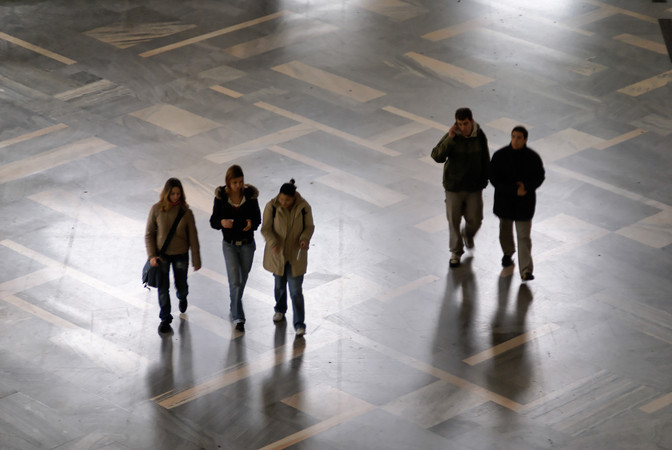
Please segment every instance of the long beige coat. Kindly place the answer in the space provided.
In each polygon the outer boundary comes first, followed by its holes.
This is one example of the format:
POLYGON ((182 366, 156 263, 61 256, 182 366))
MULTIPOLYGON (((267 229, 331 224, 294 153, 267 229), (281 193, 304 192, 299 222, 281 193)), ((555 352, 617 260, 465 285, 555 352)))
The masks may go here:
POLYGON ((266 242, 264 254, 263 267, 276 275, 284 276, 284 268, 287 261, 291 264, 292 276, 297 277, 305 274, 307 270, 308 250, 302 249, 299 254, 300 240, 309 243, 314 231, 314 225, 311 207, 301 196, 297 191, 296 193, 295 202, 291 210, 287 210, 280 205, 277 196, 267 203, 264 210, 261 231, 266 242), (275 246, 279 246, 281 251, 277 254, 272 251, 275 246))

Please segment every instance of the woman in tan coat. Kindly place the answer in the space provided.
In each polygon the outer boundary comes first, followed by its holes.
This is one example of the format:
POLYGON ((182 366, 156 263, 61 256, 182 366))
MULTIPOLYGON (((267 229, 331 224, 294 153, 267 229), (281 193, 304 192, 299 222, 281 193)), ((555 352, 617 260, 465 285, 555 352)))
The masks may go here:
POLYGON ((311 208, 307 201, 296 191, 295 180, 293 179, 288 183, 283 184, 278 195, 268 202, 264 210, 261 232, 266 241, 263 264, 264 268, 274 274, 275 282, 274 294, 276 303, 273 321, 278 322, 283 321, 287 308, 287 284, 293 305, 293 321, 297 337, 303 336, 305 332, 305 310, 302 289, 303 277, 307 270, 307 255, 311 238, 314 231, 314 226, 311 208))
POLYGON ((160 201, 153 205, 148 216, 145 238, 148 257, 152 266, 159 267, 158 295, 160 310, 160 319, 159 332, 166 333, 171 330, 170 324, 173 320, 169 292, 169 271, 172 264, 180 312, 185 312, 187 308, 187 297, 188 293, 187 274, 189 263, 189 249, 191 249, 193 266, 195 271, 199 270, 201 266, 200 249, 194 217, 187 203, 180 180, 176 178, 170 178, 166 182, 160 196, 160 201), (159 254, 168 234, 180 211, 184 213, 179 221, 175 232, 167 248, 163 254, 159 254))

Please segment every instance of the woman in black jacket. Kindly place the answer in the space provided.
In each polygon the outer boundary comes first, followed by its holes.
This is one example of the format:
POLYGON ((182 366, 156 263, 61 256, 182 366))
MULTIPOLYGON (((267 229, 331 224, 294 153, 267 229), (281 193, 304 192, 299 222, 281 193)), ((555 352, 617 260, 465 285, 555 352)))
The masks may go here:
POLYGON ((256 247, 254 233, 261 223, 261 216, 258 201, 259 190, 255 186, 245 184, 242 168, 237 165, 232 165, 226 172, 225 181, 226 185, 218 187, 215 191, 215 196, 210 223, 212 228, 222 230, 223 238, 223 252, 226 265, 230 294, 230 308, 232 319, 236 326, 236 330, 244 332, 245 317, 242 302, 243 291, 251 268, 256 247))

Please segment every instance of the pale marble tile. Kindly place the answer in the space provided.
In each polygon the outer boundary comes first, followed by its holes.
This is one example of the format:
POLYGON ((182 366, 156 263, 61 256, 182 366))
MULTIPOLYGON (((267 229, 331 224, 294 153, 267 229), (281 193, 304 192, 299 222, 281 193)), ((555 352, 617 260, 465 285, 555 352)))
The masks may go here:
POLYGON ((418 16, 423 14, 428 11, 425 8, 398 0, 347 0, 348 3, 386 17, 394 22, 401 22, 418 16))
POLYGON ((174 106, 166 104, 159 104, 129 114, 173 133, 186 137, 191 137, 204 132, 220 127, 221 124, 174 106))
POLYGON ((142 23, 138 24, 120 23, 97 28, 83 33, 88 36, 121 49, 124 49, 159 38, 182 32, 197 26, 174 21, 172 22, 142 23))
POLYGON ((439 380, 420 389, 405 395, 386 405, 381 408, 390 413, 411 421, 426 429, 430 428, 487 402, 485 398, 469 391, 461 389, 443 380, 439 380))
POLYGON ((382 208, 390 206, 406 199, 407 196, 380 185, 370 182, 359 177, 342 171, 333 171, 332 173, 319 177, 315 181, 328 186, 336 190, 350 195, 373 204, 382 208))
MULTIPOLYGON (((133 292, 114 286, 109 285, 93 277, 70 266, 64 265, 62 261, 57 261, 38 252, 28 248, 11 240, 8 239, 0 241, 0 245, 8 248, 49 268, 58 272, 63 276, 67 276, 118 299, 141 311, 148 310, 156 306, 147 304, 144 300, 140 300, 133 292)), ((144 291, 139 282, 136 292, 142 292, 144 291)))
POLYGON ((133 372, 143 367, 147 367, 149 363, 148 359, 128 349, 122 347, 95 334, 90 331, 79 328, 64 331, 50 338, 51 342, 62 347, 75 354, 86 358, 90 360, 99 367, 102 367, 114 372, 133 372))
POLYGON ((452 124, 448 125, 429 119, 417 115, 393 106, 386 106, 381 109, 390 113, 406 118, 410 120, 444 132, 448 132, 452 124))
POLYGON ((632 121, 630 124, 644 129, 648 131, 653 132, 662 136, 667 136, 672 134, 672 120, 660 114, 650 114, 632 121))
POLYGON ((16 180, 83 158, 114 148, 116 146, 101 139, 93 137, 62 146, 44 153, 6 164, 0 166, 0 184, 16 180))
POLYGON ((483 18, 476 18, 467 21, 431 32, 421 36, 423 38, 434 42, 447 39, 479 28, 490 22, 483 18))
MULTIPOLYGON (((441 214, 428 219, 413 226, 425 232, 432 234, 436 233, 440 231, 447 230, 448 226, 447 222, 447 218, 445 214, 441 214)), ((430 163, 436 164, 437 163, 430 158, 430 163)))
POLYGON ((27 133, 17 137, 0 141, 0 149, 7 147, 39 137, 68 128, 67 124, 60 123, 55 125, 48 127, 29 133, 27 133))
POLYGON ((409 52, 404 55, 411 59, 425 69, 439 76, 455 80, 472 88, 476 88, 495 81, 494 79, 467 70, 451 64, 443 62, 415 52, 409 52))
POLYGON ((593 148, 600 150, 604 150, 611 147, 635 138, 647 132, 646 130, 639 128, 627 133, 626 133, 611 139, 603 142, 599 144, 593 145, 593 148))
POLYGON ((668 393, 640 407, 639 409, 644 412, 648 414, 652 414, 672 404, 672 393, 668 393))
POLYGON ((292 407, 317 418, 325 420, 350 411, 373 406, 367 402, 351 395, 331 386, 323 384, 319 384, 282 400, 282 402, 292 407))
POLYGON ((77 102, 78 106, 84 106, 102 101, 108 98, 126 95, 134 95, 133 91, 125 87, 116 84, 109 80, 103 79, 92 83, 54 95, 54 98, 64 101, 71 101, 87 97, 84 102, 77 102))
POLYGON ((233 90, 216 85, 217 86, 211 86, 210 89, 223 94, 229 96, 233 98, 239 98, 243 96, 243 94, 233 90))
POLYGON ((616 233, 636 241, 654 248, 662 248, 672 244, 672 209, 667 209, 644 219, 632 225, 619 229, 616 233))
POLYGON ((234 56, 243 59, 248 58, 281 48, 319 36, 331 33, 339 29, 336 26, 318 21, 311 21, 300 26, 288 29, 284 29, 276 33, 229 47, 225 51, 234 56))
POLYGON ((372 142, 381 145, 386 145, 415 135, 431 129, 428 125, 417 122, 411 122, 404 125, 396 127, 368 138, 372 142))
POLYGON ((258 102, 254 105, 261 108, 275 113, 282 116, 313 127, 329 134, 354 143, 383 154, 390 156, 399 156, 400 152, 388 148, 378 144, 343 131, 334 128, 300 115, 269 104, 264 102, 258 102))
POLYGON ((571 26, 576 27, 580 27, 599 21, 603 20, 619 13, 616 8, 606 6, 598 8, 580 15, 572 17, 564 21, 565 24, 571 26))
POLYGON ((381 207, 386 207, 399 202, 408 197, 383 186, 373 183, 362 178, 345 172, 309 157, 302 155, 279 146, 273 146, 268 149, 287 157, 308 165, 330 173, 315 180, 336 190, 353 196, 360 199, 381 207))
POLYGON ((580 152, 586 149, 603 143, 604 139, 570 128, 558 132, 550 136, 529 143, 529 146, 539 153, 544 163, 548 163, 553 162, 580 152))
POLYGON ((74 220, 94 227, 109 234, 122 237, 135 237, 144 236, 146 223, 132 219, 89 201, 84 200, 80 197, 59 189, 53 189, 29 196, 28 198, 48 208, 68 216, 74 220))
POLYGON ((508 34, 496 31, 492 29, 481 29, 479 33, 487 36, 495 42, 502 43, 506 43, 517 48, 527 48, 533 51, 546 61, 554 62, 570 71, 586 76, 589 76, 607 69, 606 66, 583 59, 568 53, 563 52, 528 40, 515 37, 508 34))
POLYGON ((535 256, 535 260, 542 261, 570 251, 609 234, 608 230, 595 226, 577 218, 561 213, 539 222, 534 222, 533 227, 533 233, 541 233, 563 243, 563 245, 550 250, 535 256))
POLYGON ((634 97, 637 97, 665 86, 672 81, 672 70, 664 72, 656 76, 641 81, 625 87, 618 90, 618 92, 634 97))
POLYGON ((316 314, 321 317, 349 308, 366 300, 375 297, 383 291, 383 287, 379 284, 369 280, 356 274, 351 273, 306 291, 305 295, 307 299, 314 298, 328 298, 330 302, 323 302, 311 305, 311 313, 316 314))
POLYGON ((348 79, 308 65, 298 61, 292 61, 285 64, 273 67, 271 69, 291 77, 305 82, 337 94, 359 102, 366 102, 386 95, 385 93, 378 90, 348 79))
POLYGON ((175 43, 171 44, 152 50, 141 53, 139 56, 146 58, 160 54, 197 43, 216 37, 247 28, 268 21, 291 14, 291 12, 286 10, 271 14, 218 30, 194 37, 175 43))
POLYGON ((207 155, 205 158, 217 164, 222 164, 233 161, 247 155, 269 147, 287 142, 314 132, 316 128, 309 124, 299 123, 301 124, 285 129, 237 145, 221 151, 207 155))
POLYGON ((77 61, 48 50, 25 41, 14 37, 7 34, 3 32, 0 32, 0 40, 4 40, 13 44, 55 60, 62 63, 67 65, 71 65, 77 63, 77 61))
POLYGON ((438 276, 432 275, 427 275, 397 288, 384 292, 383 292, 376 297, 379 300, 384 302, 416 290, 422 287, 435 282, 439 280, 438 276))
POLYGON ((667 55, 668 53, 665 44, 663 44, 626 33, 614 37, 613 39, 647 50, 661 54, 667 55))
POLYGON ((614 6, 599 0, 585 0, 585 2, 589 4, 594 5, 604 10, 613 11, 616 13, 628 16, 644 21, 654 24, 658 24, 658 20, 654 17, 639 13, 638 12, 616 6, 614 6))
POLYGON ((524 333, 516 337, 504 342, 463 360, 463 362, 472 366, 476 365, 493 358, 503 353, 523 345, 529 342, 559 329, 560 327, 553 323, 549 323, 524 333))
POLYGON ((53 281, 61 277, 62 274, 50 268, 44 268, 20 277, 0 283, 0 297, 7 295, 12 295, 41 285, 48 282, 53 281))
POLYGON ((529 125, 508 117, 502 117, 493 121, 486 123, 486 125, 506 133, 510 134, 512 130, 515 126, 521 125, 525 127, 529 131, 533 128, 529 125))

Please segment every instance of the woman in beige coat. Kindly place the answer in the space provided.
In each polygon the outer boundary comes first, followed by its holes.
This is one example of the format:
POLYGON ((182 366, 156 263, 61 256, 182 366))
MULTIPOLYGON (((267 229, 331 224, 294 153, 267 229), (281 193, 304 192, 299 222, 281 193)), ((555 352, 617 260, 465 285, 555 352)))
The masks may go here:
POLYGON ((307 255, 311 238, 314 231, 314 226, 311 208, 307 201, 296 191, 295 180, 293 179, 288 183, 283 184, 278 195, 268 202, 264 210, 261 231, 266 241, 263 264, 264 268, 274 274, 275 282, 274 294, 276 303, 273 321, 278 322, 283 321, 287 308, 287 284, 292 301, 294 325, 297 337, 303 336, 305 332, 305 310, 302 289, 303 277, 307 270, 307 255))
POLYGON ((152 266, 159 267, 159 274, 158 295, 160 310, 160 318, 159 333, 167 333, 171 331, 170 324, 173 320, 169 291, 169 270, 172 265, 180 312, 186 312, 188 291, 187 274, 189 263, 189 250, 191 250, 192 261, 195 272, 201 268, 200 248, 193 214, 186 201, 182 185, 178 178, 170 178, 166 182, 160 196, 160 201, 152 206, 147 221, 145 239, 148 257, 152 266), (164 254, 159 254, 172 226, 181 210, 184 214, 177 226, 175 233, 164 254))

